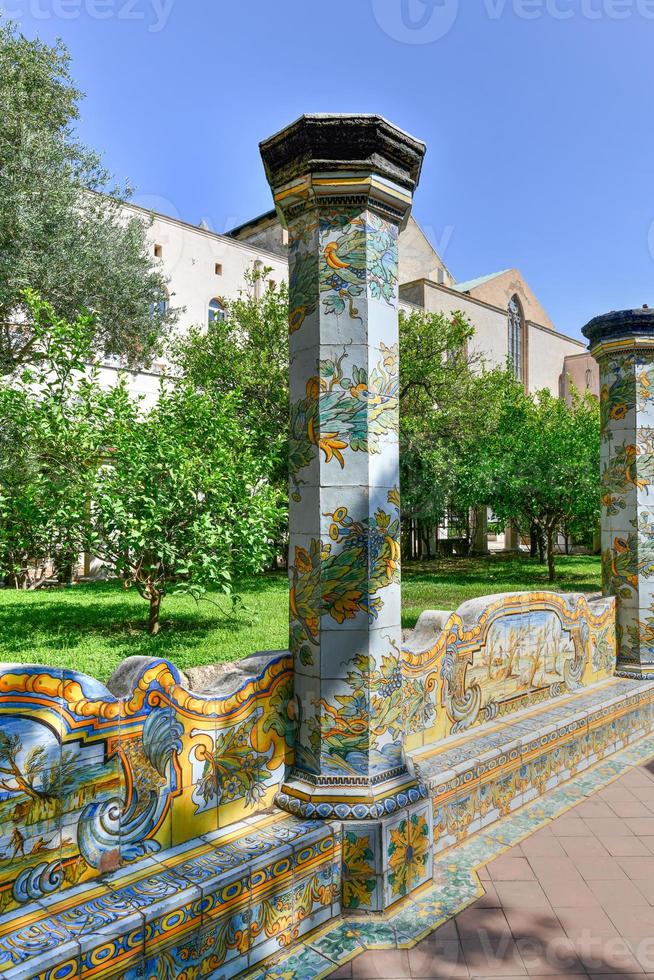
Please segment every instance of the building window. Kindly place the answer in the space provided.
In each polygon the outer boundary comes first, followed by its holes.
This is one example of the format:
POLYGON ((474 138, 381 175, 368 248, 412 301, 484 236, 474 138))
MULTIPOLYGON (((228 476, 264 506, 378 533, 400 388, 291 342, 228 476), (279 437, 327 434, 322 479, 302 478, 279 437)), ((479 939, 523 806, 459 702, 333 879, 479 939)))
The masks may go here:
POLYGON ((590 390, 592 383, 592 373, 591 369, 587 369, 585 373, 585 380, 586 388, 590 390))
POLYGON ((151 303, 149 309, 151 318, 154 318, 155 314, 162 316, 164 316, 168 310, 169 306, 169 298, 167 292, 161 294, 159 299, 151 303))
POLYGON ((523 318, 521 306, 518 297, 514 295, 511 300, 508 307, 508 356, 510 365, 515 377, 519 380, 523 380, 523 318))
POLYGON ((223 271, 222 266, 223 265, 219 263, 215 263, 214 272, 215 270, 215 275, 221 276, 223 271))
POLYGON ((218 298, 214 298, 209 302, 208 313, 208 324, 210 325, 215 322, 220 321, 224 321, 226 316, 225 309, 222 301, 218 298))
POLYGON ((162 258, 162 245, 158 244, 154 244, 154 253, 155 257, 160 258, 162 258))

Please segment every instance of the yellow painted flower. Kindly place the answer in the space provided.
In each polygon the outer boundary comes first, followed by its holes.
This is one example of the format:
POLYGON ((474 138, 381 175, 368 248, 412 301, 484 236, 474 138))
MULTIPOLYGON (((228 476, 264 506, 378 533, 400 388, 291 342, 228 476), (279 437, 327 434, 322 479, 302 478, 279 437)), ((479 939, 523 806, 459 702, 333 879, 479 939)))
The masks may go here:
POLYGON ((390 873, 389 881, 393 895, 405 895, 415 887, 423 877, 430 845, 428 824, 425 816, 415 814, 404 820, 392 831, 388 852, 390 873))
POLYGON ((336 458, 340 464, 343 469, 345 464, 341 450, 347 448, 347 442, 340 439, 338 431, 337 432, 326 433, 320 437, 319 446, 325 456, 325 462, 329 463, 332 458, 336 458))
POLYGON ((628 405, 625 403, 618 403, 611 409, 610 416, 612 420, 619 421, 625 418, 628 411, 628 405))

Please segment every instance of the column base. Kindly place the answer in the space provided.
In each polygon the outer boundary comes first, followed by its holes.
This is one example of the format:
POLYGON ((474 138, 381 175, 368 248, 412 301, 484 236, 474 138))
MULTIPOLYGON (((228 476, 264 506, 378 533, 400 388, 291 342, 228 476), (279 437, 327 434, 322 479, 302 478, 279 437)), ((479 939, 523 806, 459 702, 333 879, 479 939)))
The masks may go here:
POLYGON ((403 767, 396 772, 385 775, 377 781, 360 777, 313 776, 298 770, 291 770, 289 778, 275 798, 275 804, 283 810, 306 819, 374 820, 391 815, 426 798, 427 790, 403 767))
POLYGON ((363 822, 347 821, 342 824, 342 912, 382 912, 433 878, 433 808, 429 799, 377 820, 363 822))
POLYGON ((654 664, 622 663, 618 661, 616 665, 616 676, 626 678, 644 680, 654 680, 654 664))

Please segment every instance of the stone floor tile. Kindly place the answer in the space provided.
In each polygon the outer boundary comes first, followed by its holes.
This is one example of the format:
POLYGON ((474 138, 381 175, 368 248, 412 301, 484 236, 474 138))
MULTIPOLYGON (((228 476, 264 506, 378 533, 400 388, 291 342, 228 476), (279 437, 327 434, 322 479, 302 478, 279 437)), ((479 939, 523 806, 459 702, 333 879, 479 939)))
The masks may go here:
POLYGON ((651 811, 642 801, 635 799, 617 799, 612 801, 608 804, 615 815, 621 818, 647 817, 651 815, 651 811))
POLYGON ((558 936, 552 936, 545 940, 538 938, 522 938, 515 941, 522 960, 529 975, 555 975, 563 972, 568 973, 585 975, 586 971, 577 954, 574 941, 562 933, 558 936))
MULTIPOLYGON (((548 836, 539 837, 535 835, 523 841, 521 847, 523 854, 529 859, 533 857, 565 857, 566 854, 564 842, 565 838, 557 838, 552 834, 548 836)), ((571 840, 581 840, 578 838, 571 838, 571 840)))
POLYGON ((647 879, 633 879, 634 883, 643 896, 645 897, 650 905, 654 905, 654 879, 651 878, 647 879))
POLYGON ((600 907, 573 908, 565 907, 555 907, 554 911, 568 936, 574 939, 587 937, 591 939, 618 936, 618 930, 615 924, 605 911, 600 907))
POLYGON ((513 976, 525 976, 527 972, 522 960, 515 941, 510 933, 502 936, 466 937, 462 942, 462 946, 470 977, 513 976))
POLYGON ((572 858, 566 856, 562 857, 535 857, 530 859, 530 865, 535 875, 535 878, 541 882, 553 880, 556 881, 571 881, 578 882, 582 880, 579 872, 572 858))
POLYGON ((428 938, 417 945, 413 950, 409 950, 408 956, 411 973, 413 978, 454 978, 469 978, 469 972, 463 950, 459 942, 444 942, 436 943, 430 942, 428 938))
POLYGON ((633 938, 649 938, 654 936, 654 907, 639 905, 633 907, 617 905, 613 908, 606 908, 607 913, 621 934, 633 938))
POLYGON ((588 882, 588 886, 607 912, 614 907, 627 906, 631 907, 649 905, 647 900, 632 881, 626 878, 622 880, 593 880, 588 882))
POLYGON ((642 968, 629 943, 622 937, 607 937, 598 942, 575 941, 575 945, 579 959, 589 973, 598 974, 610 974, 621 973, 625 974, 638 973, 642 968))
POLYGON ((600 799, 596 796, 593 796, 578 805, 574 807, 574 815, 583 818, 613 818, 616 814, 609 804, 605 801, 600 799))
POLYGON ((637 767, 625 773, 620 779, 620 783, 628 788, 652 786, 653 780, 652 776, 645 767, 637 767))
POLYGON ((649 786, 633 787, 631 789, 632 796, 642 802, 651 809, 654 809, 654 787, 649 786))
POLYGON ((624 856, 616 858, 617 862, 630 879, 654 879, 654 855, 650 857, 640 856, 624 856))
POLYGON ((411 974, 409 965, 408 952, 404 950, 369 950, 352 960, 352 975, 355 980, 398 980, 398 978, 410 978, 411 974))
POLYGON ((349 980, 352 976, 352 963, 350 962, 344 966, 339 968, 333 973, 329 974, 330 980, 349 980))
POLYGON ((624 880, 627 876, 618 859, 606 855, 605 857, 597 856, 574 858, 574 864, 585 881, 600 880, 612 881, 615 880, 624 880))
POLYGON ((498 881, 534 880, 535 876, 529 863, 525 857, 513 857, 509 851, 509 854, 501 856, 490 863, 487 867, 492 880, 498 881))
POLYGON ((541 880, 540 883, 551 905, 555 907, 576 907, 580 908, 594 907, 600 904, 598 899, 586 882, 579 875, 579 880, 541 880))
POLYGON ((551 826, 552 834, 556 837, 584 837, 588 835, 588 828, 585 822, 581 818, 568 816, 566 815, 555 820, 551 826))
POLYGON ((592 835, 602 838, 609 836, 630 836, 634 833, 628 825, 628 821, 623 820, 617 817, 611 817, 607 818, 586 818, 584 822, 592 835))
POLYGON ((456 917, 457 931, 462 942, 464 938, 483 936, 511 936, 511 931, 503 911, 498 909, 467 908, 456 917))
POLYGON ((496 882, 495 888, 504 908, 512 908, 551 909, 551 904, 539 883, 534 881, 496 882))
POLYGON ((557 916, 553 910, 533 910, 529 908, 522 909, 505 909, 505 915, 513 936, 517 939, 524 938, 528 939, 536 937, 542 940, 567 936, 557 916))
POLYGON ((458 942, 458 931, 457 930, 456 917, 448 920, 432 933, 423 941, 427 942, 428 940, 433 938, 436 941, 451 941, 458 942))
POLYGON ((641 839, 635 836, 619 836, 611 835, 607 836, 601 835, 599 839, 610 855, 617 857, 620 856, 641 855, 646 856, 651 853, 641 839))
POLYGON ((558 839, 566 855, 574 859, 581 857, 585 858, 602 857, 608 856, 608 851, 601 840, 593 836, 588 836, 584 838, 580 837, 567 838, 563 837, 558 839))
POLYGON ((654 971, 654 936, 636 937, 627 938, 627 941, 634 955, 640 964, 642 969, 648 973, 654 971))
POLYGON ((632 833, 638 836, 654 836, 654 814, 648 817, 625 818, 624 823, 630 829, 632 833))
POLYGON ((482 884, 486 893, 474 903, 474 907, 481 908, 500 908, 502 904, 497 893, 497 890, 492 882, 483 882, 482 884))

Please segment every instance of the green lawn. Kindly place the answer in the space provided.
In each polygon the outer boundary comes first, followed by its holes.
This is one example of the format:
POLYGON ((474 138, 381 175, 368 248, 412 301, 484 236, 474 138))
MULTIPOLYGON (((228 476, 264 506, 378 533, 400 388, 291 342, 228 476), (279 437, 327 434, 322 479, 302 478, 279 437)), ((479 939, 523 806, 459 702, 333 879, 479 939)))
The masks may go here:
MULTIPOLYGON (((152 639, 143 630, 148 605, 133 591, 125 592, 118 583, 98 583, 27 593, 0 589, 0 656, 3 661, 67 666, 105 680, 124 657, 132 655, 154 655, 168 658, 181 668, 238 659, 256 651, 285 648, 287 640, 287 581, 284 573, 265 575, 240 587, 245 607, 232 617, 207 601, 197 605, 191 598, 169 596, 163 604, 162 631, 152 639)), ((431 562, 405 564, 403 571, 403 625, 411 628, 424 608, 454 609, 467 599, 491 593, 548 588, 545 568, 526 558, 496 556, 482 559, 442 559, 431 562)), ((597 591, 600 586, 600 563, 598 557, 560 557, 556 591, 597 591)))

